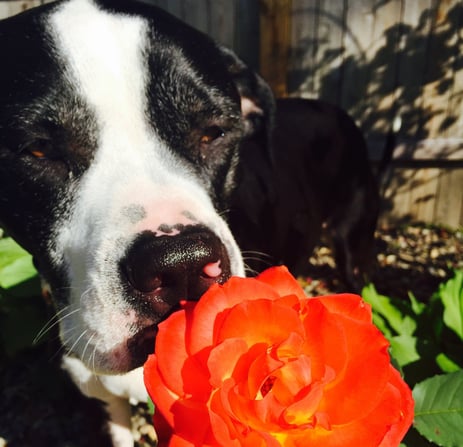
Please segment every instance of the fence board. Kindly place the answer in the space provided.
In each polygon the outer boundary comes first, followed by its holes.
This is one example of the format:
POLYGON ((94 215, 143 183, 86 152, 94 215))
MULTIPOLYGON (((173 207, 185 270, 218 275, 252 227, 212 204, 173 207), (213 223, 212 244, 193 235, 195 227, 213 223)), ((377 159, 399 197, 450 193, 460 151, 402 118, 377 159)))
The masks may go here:
POLYGON ((260 31, 261 40, 260 47, 260 70, 263 76, 271 85, 276 95, 282 97, 287 95, 287 82, 286 75, 288 68, 288 58, 291 33, 290 29, 291 19, 291 0, 261 0, 260 31))
POLYGON ((455 37, 455 50, 452 55, 452 86, 450 91, 446 121, 443 127, 443 134, 448 137, 455 135, 463 135, 463 105, 463 35, 461 32, 463 25, 463 2, 459 2, 448 14, 447 19, 452 25, 455 37))
POLYGON ((442 176, 439 186, 439 194, 438 199, 436 202, 435 217, 434 218, 436 222, 443 222, 452 227, 459 227, 463 226, 463 221, 462 217, 463 211, 463 188, 460 187, 463 183, 463 169, 452 169, 450 170, 446 170, 442 176))
POLYGON ((316 83, 317 54, 320 50, 320 42, 318 41, 317 34, 319 30, 318 22, 319 16, 318 12, 319 10, 318 2, 310 2, 306 0, 293 0, 291 32, 291 45, 289 57, 287 78, 289 85, 293 86, 293 94, 300 96, 314 96, 318 90, 316 83), (307 73, 313 73, 313 76, 308 76, 307 73))
POLYGON ((326 0, 321 3, 318 21, 319 26, 318 39, 319 50, 317 56, 317 68, 316 75, 318 90, 313 96, 317 97, 322 95, 329 102, 341 104, 342 100, 343 84, 346 78, 345 71, 338 68, 344 66, 346 54, 345 48, 347 31, 346 26, 347 1, 331 0, 326 0))
POLYGON ((410 214, 420 221, 429 222, 434 219, 434 211, 438 197, 437 192, 440 179, 440 170, 436 168, 429 168, 427 169, 419 169, 415 171, 414 185, 410 189, 410 214))

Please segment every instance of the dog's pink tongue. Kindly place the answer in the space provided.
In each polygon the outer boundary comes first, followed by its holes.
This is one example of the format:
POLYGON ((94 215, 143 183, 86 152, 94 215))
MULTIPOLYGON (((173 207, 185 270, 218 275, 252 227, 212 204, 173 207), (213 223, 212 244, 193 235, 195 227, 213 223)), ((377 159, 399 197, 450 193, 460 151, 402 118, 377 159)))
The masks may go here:
POLYGON ((222 271, 220 267, 220 260, 216 261, 217 262, 207 264, 203 269, 204 274, 209 277, 211 278, 215 278, 219 277, 222 273, 222 271))

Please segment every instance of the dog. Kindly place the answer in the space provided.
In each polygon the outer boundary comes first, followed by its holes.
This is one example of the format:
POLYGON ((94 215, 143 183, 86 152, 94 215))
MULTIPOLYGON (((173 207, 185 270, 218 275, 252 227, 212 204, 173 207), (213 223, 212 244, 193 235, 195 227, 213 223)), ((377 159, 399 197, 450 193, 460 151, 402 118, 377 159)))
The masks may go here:
POLYGON ((347 196, 347 184, 357 198, 350 206, 341 198, 342 208, 356 222, 365 197, 361 175, 341 172, 345 158, 343 121, 337 124, 330 146, 304 152, 313 137, 291 133, 296 120, 298 132, 306 129, 306 119, 333 120, 335 114, 322 108, 321 117, 305 103, 275 102, 269 86, 231 52, 162 10, 144 3, 121 0, 61 0, 0 21, 0 225, 33 255, 34 261, 54 304, 64 354, 63 365, 84 394, 105 401, 111 418, 110 432, 116 446, 132 446, 128 399, 146 401, 141 366, 153 348, 158 324, 178 308, 181 299, 197 300, 212 283, 223 283, 231 276, 245 276, 245 266, 241 250, 257 249, 268 252, 278 261, 292 261, 297 253, 284 248, 289 234, 299 245, 298 231, 308 231, 312 242, 326 213, 318 211, 326 203, 331 220, 341 228, 343 213, 337 214, 327 203, 335 205, 336 181, 346 182, 339 188, 343 198, 347 196), (328 188, 321 200, 306 192, 317 212, 317 224, 298 215, 313 206, 306 200, 301 208, 295 207, 299 185, 288 186, 287 172, 298 182, 305 181, 301 170, 306 166, 314 177, 312 187, 328 188), (274 218, 275 228, 261 227, 276 247, 259 242, 259 218, 265 226, 274 218), (290 148, 294 157, 304 157, 304 164, 285 158, 290 148), (261 182, 251 195, 247 188, 261 182), (274 230, 285 236, 277 241, 274 230))
POLYGON ((284 263, 296 275, 303 275, 307 270, 309 256, 322 237, 322 232, 327 233, 332 242, 337 267, 346 290, 358 292, 374 271, 375 261, 375 232, 380 206, 380 199, 376 176, 369 161, 367 145, 361 131, 348 114, 339 107, 320 100, 295 98, 285 98, 276 100, 276 113, 271 126, 273 131, 269 134, 264 127, 245 138, 241 146, 236 188, 233 194, 230 216, 230 228, 242 247, 249 251, 246 264, 253 272, 259 272, 270 265, 284 263))
POLYGON ((215 44, 212 40, 163 11, 143 3, 112 0, 64 0, 35 8, 0 22, 0 225, 33 255, 34 262, 51 295, 59 322, 60 337, 66 353, 62 362, 84 394, 106 401, 111 418, 110 430, 116 446, 133 445, 127 399, 147 400, 140 367, 153 349, 157 324, 178 308, 180 299, 197 300, 212 283, 223 283, 232 275, 245 276, 241 252, 223 217, 229 206, 242 137, 251 135, 256 124, 264 127, 272 111, 262 109, 263 105, 272 107, 270 88, 230 52, 215 44), (250 97, 242 96, 249 89, 250 97))

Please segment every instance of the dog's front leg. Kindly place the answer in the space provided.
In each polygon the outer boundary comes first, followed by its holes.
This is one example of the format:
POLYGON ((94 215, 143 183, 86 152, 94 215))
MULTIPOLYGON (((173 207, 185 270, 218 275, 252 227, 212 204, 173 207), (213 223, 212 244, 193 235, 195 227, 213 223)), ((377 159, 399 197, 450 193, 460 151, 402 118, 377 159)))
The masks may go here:
POLYGON ((131 414, 129 400, 133 403, 142 402, 146 402, 147 398, 146 390, 143 383, 142 368, 138 368, 124 375, 96 375, 91 371, 77 358, 64 356, 63 361, 63 367, 68 371, 72 378, 83 394, 89 397, 96 398, 106 403, 106 408, 110 417, 108 429, 113 440, 114 447, 133 447, 134 441, 131 429, 131 414))

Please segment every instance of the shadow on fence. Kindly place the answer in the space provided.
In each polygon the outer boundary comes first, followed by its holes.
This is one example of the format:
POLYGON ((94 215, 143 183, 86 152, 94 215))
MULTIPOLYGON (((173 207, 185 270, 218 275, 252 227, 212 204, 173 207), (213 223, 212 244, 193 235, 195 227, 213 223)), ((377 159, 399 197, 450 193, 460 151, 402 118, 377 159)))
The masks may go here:
MULTIPOLYGON (((400 117, 402 125, 396 136, 396 143, 400 145, 401 159, 413 159, 417 157, 416 151, 424 140, 441 142, 437 157, 449 158, 459 148, 445 142, 461 138, 462 125, 458 123, 463 110, 463 35, 460 30, 463 24, 463 4, 459 2, 444 13, 439 9, 441 5, 423 10, 415 27, 403 22, 403 10, 401 12, 401 21, 383 30, 381 45, 373 52, 372 47, 362 50, 362 44, 355 40, 356 30, 347 28, 345 18, 332 15, 325 11, 309 11, 317 14, 322 20, 329 21, 331 26, 341 28, 344 36, 341 44, 336 47, 327 45, 326 36, 316 36, 300 40, 292 51, 291 60, 310 60, 310 67, 291 69, 288 75, 289 93, 302 92, 316 75, 320 77, 314 91, 318 97, 337 103, 349 112, 360 125, 368 141, 373 159, 381 158, 385 140, 395 118, 400 117), (355 48, 355 52, 347 51, 345 43, 348 39, 351 44, 350 49, 355 48)), ((397 168, 394 172, 394 182, 387 185, 398 191, 408 180, 397 168)), ((390 200, 385 202, 385 209, 389 211, 392 207, 390 200)), ((434 164, 439 167, 439 160, 427 160, 434 164)), ((437 148, 431 144, 431 152, 437 148)), ((390 196, 394 196, 395 191, 391 191, 390 196)))

